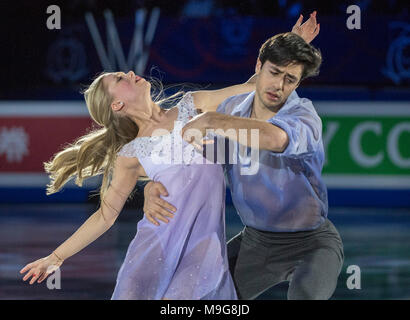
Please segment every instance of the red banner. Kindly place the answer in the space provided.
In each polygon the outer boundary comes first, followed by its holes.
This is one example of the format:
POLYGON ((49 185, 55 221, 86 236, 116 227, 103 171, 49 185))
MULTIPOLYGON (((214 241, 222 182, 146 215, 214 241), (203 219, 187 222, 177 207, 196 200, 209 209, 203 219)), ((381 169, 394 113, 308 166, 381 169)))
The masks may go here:
POLYGON ((39 173, 44 172, 43 162, 49 161, 54 154, 60 151, 67 145, 91 130, 93 122, 90 117, 84 116, 65 116, 43 117, 23 117, 19 115, 15 117, 0 117, 0 172, 3 173, 13 172, 17 173, 26 172, 34 172, 39 173))

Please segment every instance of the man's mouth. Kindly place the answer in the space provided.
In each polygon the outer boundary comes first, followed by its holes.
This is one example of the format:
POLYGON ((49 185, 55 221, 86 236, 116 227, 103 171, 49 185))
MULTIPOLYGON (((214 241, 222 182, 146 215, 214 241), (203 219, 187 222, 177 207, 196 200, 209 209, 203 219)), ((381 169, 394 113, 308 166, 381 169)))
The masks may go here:
POLYGON ((276 94, 270 92, 266 92, 267 95, 270 100, 274 101, 278 101, 280 98, 280 96, 276 94))

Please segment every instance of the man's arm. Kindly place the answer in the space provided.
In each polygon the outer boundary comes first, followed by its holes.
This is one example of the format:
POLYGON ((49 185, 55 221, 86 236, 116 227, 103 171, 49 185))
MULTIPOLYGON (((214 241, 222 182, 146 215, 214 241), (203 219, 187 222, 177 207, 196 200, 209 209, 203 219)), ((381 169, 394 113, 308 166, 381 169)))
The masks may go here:
POLYGON ((185 140, 190 143, 194 142, 198 145, 202 145, 202 141, 194 141, 196 137, 187 130, 192 129, 200 130, 204 138, 207 134, 207 130, 213 130, 217 134, 238 142, 244 146, 255 147, 255 142, 260 143, 256 146, 260 149, 269 150, 276 152, 281 152, 285 149, 289 142, 287 133, 279 127, 262 120, 245 118, 222 114, 217 112, 205 112, 189 122, 183 128, 181 133, 185 140), (251 136, 256 134, 256 136, 251 136))
MULTIPOLYGON (((227 129, 226 126, 230 128, 234 127, 236 137, 239 137, 239 129, 247 128, 247 141, 251 142, 251 129, 259 129, 259 133, 263 132, 259 148, 263 149, 280 151, 286 149, 289 142, 288 137, 284 130, 274 125, 260 120, 246 119, 241 118, 235 119, 235 125, 231 125, 226 119, 219 118, 219 123, 213 126, 222 129, 227 129), (242 123, 238 120, 246 120, 251 122, 242 123)), ((220 104, 229 97, 240 94, 253 91, 255 89, 256 75, 255 73, 247 82, 237 85, 217 90, 204 90, 193 92, 194 104, 197 109, 202 109, 205 113, 197 117, 200 117, 209 113, 214 114, 220 104)), ((160 198, 160 194, 167 196, 166 190, 162 184, 158 182, 151 182, 146 185, 144 192, 145 197, 144 206, 144 213, 153 224, 160 225, 156 219, 168 222, 166 218, 173 218, 173 213, 177 210, 172 205, 160 198)), ((304 16, 300 16, 291 31, 302 37, 309 44, 318 34, 320 30, 320 26, 316 21, 316 11, 314 11, 306 22, 302 24, 304 16)), ((227 116, 231 122, 233 117, 227 116)), ((221 117, 225 115, 220 114, 221 117)))
POLYGON ((314 152, 320 143, 322 130, 322 122, 315 110, 310 100, 306 99, 293 108, 285 113, 279 113, 267 120, 252 119, 228 115, 217 112, 208 112, 198 115, 189 121, 182 129, 181 134, 186 141, 202 149, 201 145, 207 141, 200 141, 204 137, 212 130, 216 134, 230 139, 248 147, 267 150, 277 153, 292 155, 314 152), (252 137, 252 131, 256 132, 257 136, 252 137), (190 129, 194 129, 199 131, 186 132, 190 129), (259 139, 259 145, 256 144, 259 139))

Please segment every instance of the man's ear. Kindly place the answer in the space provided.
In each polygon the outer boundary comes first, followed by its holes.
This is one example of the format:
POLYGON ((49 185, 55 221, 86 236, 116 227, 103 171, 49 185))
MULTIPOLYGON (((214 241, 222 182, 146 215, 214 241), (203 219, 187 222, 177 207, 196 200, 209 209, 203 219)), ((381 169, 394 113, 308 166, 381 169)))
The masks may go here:
POLYGON ((259 73, 261 69, 262 65, 262 64, 259 58, 258 57, 257 62, 255 68, 255 73, 259 73))

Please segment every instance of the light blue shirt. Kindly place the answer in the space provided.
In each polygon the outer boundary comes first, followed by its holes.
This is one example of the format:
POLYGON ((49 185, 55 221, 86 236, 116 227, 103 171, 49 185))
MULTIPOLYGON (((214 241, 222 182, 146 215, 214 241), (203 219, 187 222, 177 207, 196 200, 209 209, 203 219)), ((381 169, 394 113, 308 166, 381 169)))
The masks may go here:
MULTIPOLYGON (((313 230, 324 222, 328 212, 327 190, 321 176, 324 159, 324 151, 322 139, 322 122, 309 99, 300 98, 294 90, 281 109, 271 118, 267 121, 283 129, 289 137, 289 144, 282 153, 259 149, 259 167, 256 174, 247 175, 241 174, 241 168, 247 165, 240 161, 235 164, 231 162, 224 165, 227 182, 231 191, 233 203, 244 225, 265 231, 278 232, 291 232, 313 230)), ((230 97, 219 105, 217 112, 235 116, 250 118, 255 91, 230 97)), ((251 150, 249 146, 247 150, 249 155, 251 150)), ((223 139, 219 135, 217 139, 223 139)))

